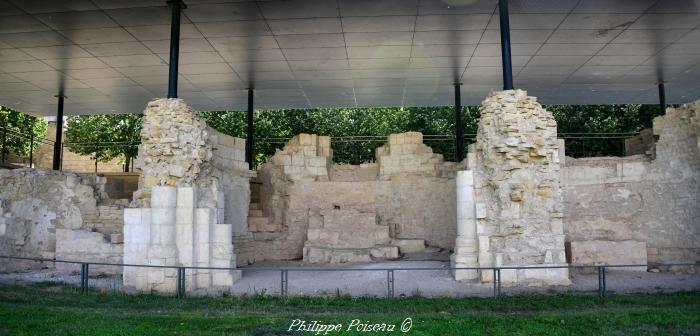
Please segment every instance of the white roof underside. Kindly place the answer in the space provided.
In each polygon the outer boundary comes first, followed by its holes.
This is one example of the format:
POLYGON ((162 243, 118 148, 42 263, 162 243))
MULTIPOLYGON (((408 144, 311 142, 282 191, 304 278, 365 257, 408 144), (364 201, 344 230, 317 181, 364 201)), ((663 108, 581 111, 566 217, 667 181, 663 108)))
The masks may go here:
MULTIPOLYGON (((179 95, 197 110, 243 110, 247 105, 245 87, 255 86, 256 108, 352 107, 357 106, 432 106, 453 104, 453 82, 461 81, 463 105, 477 105, 489 91, 502 88, 498 12, 495 0, 315 0, 256 1, 185 0, 189 8, 183 11, 180 57, 179 95)), ((657 103, 657 81, 667 81, 667 103, 681 103, 700 98, 700 0, 510 0, 510 16, 515 87, 525 89, 546 104, 657 103)), ((163 0, 0 0, 0 104, 36 115, 54 115, 56 108, 56 96, 63 81, 67 97, 65 114, 139 113, 150 98, 167 96, 170 9, 163 0)))

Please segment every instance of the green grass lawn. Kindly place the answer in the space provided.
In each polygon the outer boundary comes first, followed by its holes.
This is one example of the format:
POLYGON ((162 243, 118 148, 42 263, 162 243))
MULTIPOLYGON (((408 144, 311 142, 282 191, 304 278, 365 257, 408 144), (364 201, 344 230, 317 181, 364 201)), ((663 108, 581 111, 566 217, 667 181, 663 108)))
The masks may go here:
POLYGON ((522 296, 497 299, 478 298, 458 299, 444 298, 438 299, 416 298, 388 299, 340 297, 334 298, 291 298, 286 302, 267 296, 182 299, 152 295, 129 295, 92 292, 83 296, 73 288, 59 285, 42 284, 29 286, 13 285, 0 285, 0 335, 275 335, 315 335, 315 332, 287 331, 293 320, 320 321, 326 324, 343 324, 342 332, 334 332, 327 335, 366 334, 370 335, 401 334, 401 323, 407 318, 412 318, 412 327, 407 335, 664 335, 700 335, 700 292, 657 295, 613 296, 602 298, 584 295, 522 296), (394 333, 345 331, 354 319, 373 324, 396 324, 394 333))

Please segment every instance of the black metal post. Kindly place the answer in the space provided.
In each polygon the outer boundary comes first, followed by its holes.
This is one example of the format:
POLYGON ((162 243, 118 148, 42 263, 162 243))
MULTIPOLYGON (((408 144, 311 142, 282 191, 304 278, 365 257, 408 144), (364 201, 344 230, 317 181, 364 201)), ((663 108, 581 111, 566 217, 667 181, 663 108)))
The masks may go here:
POLYGON ((455 105, 455 162, 461 162, 464 158, 464 133, 462 121, 461 91, 461 83, 454 83, 455 105))
POLYGON ((254 158, 254 125, 253 121, 254 115, 254 93, 253 88, 248 88, 248 99, 247 122, 247 129, 246 150, 245 154, 246 156, 246 160, 249 164, 249 170, 254 170, 255 165, 254 158))
POLYGON ((3 127, 2 140, 2 146, 1 159, 0 161, 4 163, 5 161, 6 144, 7 138, 7 128, 5 127, 3 127))
POLYGON ((181 10, 187 6, 180 0, 168 0, 167 3, 172 6, 171 32, 170 43, 169 73, 168 90, 168 94, 167 98, 177 98, 178 94, 178 73, 179 51, 180 29, 181 10))
POLYGON ((62 142, 62 135, 64 104, 64 100, 65 96, 61 93, 57 96, 58 100, 58 104, 56 120, 56 130, 54 146, 53 165, 53 170, 60 170, 61 166, 62 142))
POLYGON ((30 135, 30 140, 29 165, 30 168, 33 168, 33 152, 34 140, 34 136, 33 131, 30 135))
POLYGON ((493 271, 493 294, 494 298, 498 298, 500 294, 500 269, 494 268, 493 271))
POLYGON ((500 24, 501 46, 502 55, 503 89, 506 90, 513 90, 511 50, 509 27, 508 0, 499 0, 499 14, 500 24))
POLYGON ((185 268, 183 267, 178 267, 177 270, 177 297, 181 298, 185 297, 185 268))
POLYGON ((659 100, 659 104, 661 109, 661 113, 665 115, 666 105, 666 99, 664 82, 659 82, 658 85, 659 100))
POLYGON ((81 291, 82 293, 86 293, 88 288, 89 282, 88 284, 89 274, 89 264, 87 263, 82 263, 81 266, 81 291))
POLYGON ((388 270, 387 273, 387 297, 389 298, 393 298, 394 296, 394 270, 388 270))
POLYGON ((288 295, 288 270, 281 270, 280 279, 281 280, 280 287, 280 295, 282 299, 286 300, 286 299, 288 295))

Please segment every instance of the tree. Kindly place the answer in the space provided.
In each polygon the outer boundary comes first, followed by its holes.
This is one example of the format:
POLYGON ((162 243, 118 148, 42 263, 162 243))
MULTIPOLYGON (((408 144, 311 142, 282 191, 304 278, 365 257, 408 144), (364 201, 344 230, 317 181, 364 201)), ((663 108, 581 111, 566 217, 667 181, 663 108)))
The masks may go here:
POLYGON ((112 115, 88 115, 68 117, 66 131, 66 146, 73 152, 84 155, 88 155, 93 159, 101 162, 105 162, 118 157, 122 157, 122 163, 128 173, 131 161, 138 153, 138 146, 140 142, 141 120, 143 115, 137 114, 114 114, 112 115))
POLYGON ((4 137, 0 141, 4 141, 4 144, 0 144, 4 150, 2 154, 3 159, 8 153, 14 153, 21 156, 29 155, 30 150, 34 150, 40 145, 40 140, 44 138, 46 134, 47 124, 44 119, 31 116, 0 105, 0 137, 4 137))

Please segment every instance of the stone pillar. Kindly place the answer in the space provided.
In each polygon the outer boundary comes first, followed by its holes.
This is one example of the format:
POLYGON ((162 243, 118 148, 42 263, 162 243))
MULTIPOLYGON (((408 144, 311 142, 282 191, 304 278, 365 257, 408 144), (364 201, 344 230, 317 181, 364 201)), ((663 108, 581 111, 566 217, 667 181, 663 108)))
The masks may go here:
MULTIPOLYGON (((173 187, 159 187, 151 188, 151 228, 150 243, 148 249, 148 265, 161 266, 178 266, 178 253, 175 234, 176 222, 177 189, 173 187)), ((148 268, 148 278, 149 288, 159 291, 172 292, 176 290, 176 270, 172 268, 148 268)))
MULTIPOLYGON (((482 102, 476 146, 475 178, 477 230, 479 246, 479 263, 481 267, 506 266, 565 265, 564 238, 562 227, 562 209, 563 203, 560 185, 559 143, 557 139, 556 122, 551 114, 540 106, 535 97, 529 97, 523 90, 507 90, 492 93, 482 102)), ((502 283, 526 282, 532 284, 569 284, 568 269, 530 269, 526 270, 501 270, 502 283)), ((491 281, 491 272, 482 272, 482 281, 491 281)))
MULTIPOLYGON (((457 172, 456 182, 457 237, 455 244, 454 253, 451 257, 451 266, 454 268, 467 267, 478 267, 477 253, 476 226, 474 195, 473 172, 469 170, 457 172)), ((478 272, 475 270, 453 270, 452 273, 456 280, 472 280, 478 278, 478 272)))
MULTIPOLYGON (((145 110, 138 157, 135 163, 140 172, 139 188, 134 194, 133 208, 125 209, 124 259, 126 263, 160 266, 207 267, 235 267, 232 239, 232 224, 224 224, 227 204, 224 200, 225 191, 243 184, 247 192, 249 173, 238 157, 238 140, 222 135, 208 128, 181 99, 159 99, 150 102, 145 110)), ((146 268, 124 267, 124 286, 141 291, 154 291, 174 293, 177 287, 177 270, 173 268, 146 268)), ((217 289, 228 290, 240 276, 240 271, 193 269, 188 269, 185 274, 187 291, 217 289)), ((248 209, 248 196, 229 206, 248 209)), ((241 220, 238 216, 227 220, 241 220)))

